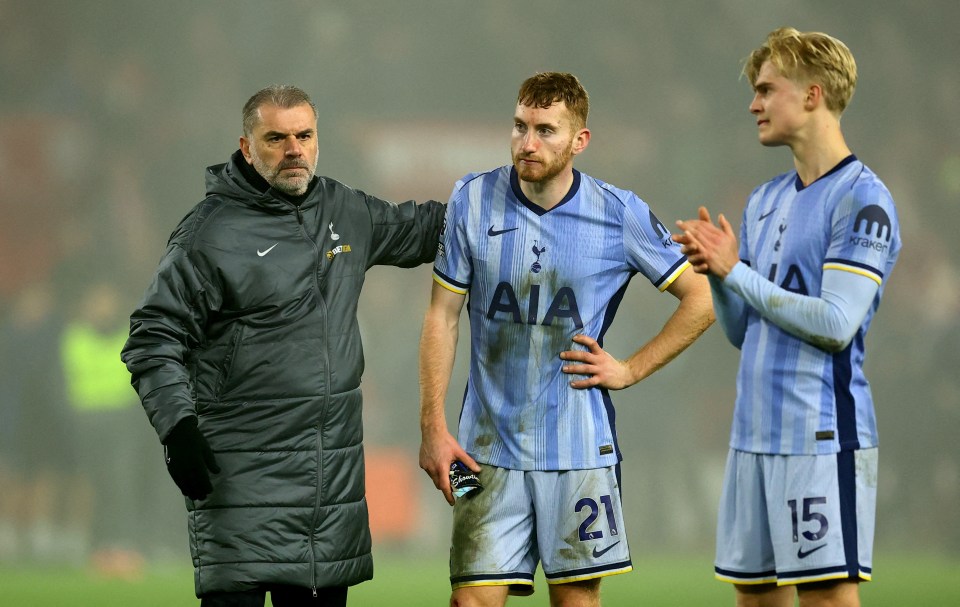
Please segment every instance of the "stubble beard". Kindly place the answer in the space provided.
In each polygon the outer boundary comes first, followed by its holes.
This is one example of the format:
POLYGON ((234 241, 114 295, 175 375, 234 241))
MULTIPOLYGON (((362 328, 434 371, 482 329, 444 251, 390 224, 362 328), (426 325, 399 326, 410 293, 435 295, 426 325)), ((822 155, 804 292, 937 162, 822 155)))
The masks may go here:
POLYGON ((251 163, 257 172, 274 188, 287 195, 300 196, 306 192, 310 182, 315 174, 317 158, 314 158, 312 164, 302 158, 294 159, 284 159, 275 167, 270 166, 260 158, 254 146, 250 146, 251 163), (306 169, 307 174, 285 175, 281 171, 289 168, 299 168, 306 169))
POLYGON ((529 156, 517 153, 513 157, 513 162, 519 178, 524 181, 532 183, 544 183, 549 181, 554 178, 562 172, 568 163, 572 156, 573 141, 571 140, 568 145, 551 163, 541 166, 540 170, 529 166, 524 166, 520 165, 520 161, 529 156))

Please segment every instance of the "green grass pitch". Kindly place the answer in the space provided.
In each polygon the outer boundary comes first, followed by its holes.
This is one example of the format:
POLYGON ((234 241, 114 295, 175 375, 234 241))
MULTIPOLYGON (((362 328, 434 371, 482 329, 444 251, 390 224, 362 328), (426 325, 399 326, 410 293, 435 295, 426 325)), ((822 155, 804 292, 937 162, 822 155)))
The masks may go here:
MULTIPOLYGON (((43 568, 39 569, 8 566, 0 569, 0 605, 95 607, 183 607, 200 605, 193 593, 191 568, 179 565, 153 567, 138 581, 100 580, 81 570, 43 568)), ((729 585, 713 580, 710 557, 670 557, 659 559, 650 557, 636 560, 633 572, 608 578, 603 583, 602 597, 604 606, 684 607, 733 605, 733 591, 729 585)), ((945 559, 930 555, 913 557, 901 555, 887 557, 880 554, 875 564, 875 581, 863 585, 861 594, 864 607, 945 606, 960 605, 960 558, 945 559)), ((449 595, 444 559, 431 556, 415 559, 409 555, 378 554, 375 558, 376 573, 374 580, 350 589, 348 604, 360 607, 447 606, 449 595)), ((548 605, 546 586, 542 576, 538 576, 535 595, 527 598, 513 597, 507 604, 517 607, 539 607, 548 605)))

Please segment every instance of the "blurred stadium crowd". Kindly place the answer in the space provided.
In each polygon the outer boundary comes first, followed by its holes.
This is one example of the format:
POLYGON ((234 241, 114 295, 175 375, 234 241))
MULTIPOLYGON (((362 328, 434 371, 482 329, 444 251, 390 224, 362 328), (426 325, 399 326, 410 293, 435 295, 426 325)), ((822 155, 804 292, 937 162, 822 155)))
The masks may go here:
MULTIPOLYGON (((737 219, 751 187, 789 167, 787 152, 763 150, 756 143, 739 61, 774 26, 824 30, 846 41, 859 61, 861 82, 844 124, 853 151, 884 179, 897 202, 906 245, 870 337, 868 368, 878 406, 882 447, 877 547, 960 555, 960 448, 960 377, 955 368, 960 341, 960 113, 959 45, 952 26, 960 21, 960 4, 925 0, 882 8, 867 1, 766 2, 759 13, 747 1, 648 3, 618 2, 596 10, 545 2, 351 4, 300 0, 281 5, 177 0, 144 5, 108 0, 93 3, 0 1, 0 563, 92 563, 105 575, 129 576, 154 559, 188 558, 181 499, 163 467, 160 446, 143 413, 119 357, 132 311, 176 223, 203 195, 203 168, 226 160, 240 136, 240 106, 253 91, 272 82, 293 82, 311 93, 320 109, 320 172, 387 199, 444 199, 459 176, 507 162, 508 134, 516 86, 535 70, 561 69, 577 73, 591 94, 594 142, 579 166, 593 175, 638 192, 668 226, 706 201, 737 219)), ((615 397, 624 461, 624 494, 636 550, 712 550, 714 517, 734 390, 735 353, 716 331, 660 376, 615 397)), ((370 273, 361 309, 367 355, 365 424, 375 482, 370 497, 376 519, 403 511, 401 520, 374 520, 375 539, 395 549, 446 549, 445 505, 418 469, 416 342, 429 288, 429 267, 402 273, 370 273)), ((610 341, 624 355, 658 322, 644 322, 666 308, 635 281, 610 341)))

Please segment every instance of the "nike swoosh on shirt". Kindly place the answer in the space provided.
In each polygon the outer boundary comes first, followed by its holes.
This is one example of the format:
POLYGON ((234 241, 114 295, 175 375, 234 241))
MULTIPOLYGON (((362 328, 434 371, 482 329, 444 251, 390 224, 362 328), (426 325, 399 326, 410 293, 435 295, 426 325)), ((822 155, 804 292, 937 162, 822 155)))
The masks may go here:
POLYGON ((594 558, 598 558, 616 546, 621 542, 619 541, 608 546, 601 550, 594 546, 592 553, 594 558))
POLYGON ((806 551, 804 551, 802 547, 798 548, 797 555, 798 559, 803 559, 815 552, 827 546, 823 544, 806 551))
POLYGON ((488 230, 487 235, 492 237, 519 229, 517 227, 501 230, 495 230, 492 224, 488 230))
POLYGON ((262 257, 269 253, 272 249, 276 247, 279 243, 275 243, 274 245, 263 251, 257 250, 257 252, 258 256, 262 257))
POLYGON ((758 217, 758 221, 762 221, 763 220, 769 216, 777 210, 776 207, 768 212, 763 214, 758 217))

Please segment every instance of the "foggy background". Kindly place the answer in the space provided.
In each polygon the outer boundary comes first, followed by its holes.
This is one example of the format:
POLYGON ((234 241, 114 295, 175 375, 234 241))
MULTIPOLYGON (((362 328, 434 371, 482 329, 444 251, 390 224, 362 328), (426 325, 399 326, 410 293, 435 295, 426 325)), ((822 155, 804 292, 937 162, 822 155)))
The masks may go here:
MULTIPOLYGON (((146 286, 170 234, 182 216, 203 198, 204 167, 225 162, 238 145, 242 105, 253 92, 271 83, 293 83, 309 92, 319 109, 320 173, 387 200, 446 199, 459 176, 509 162, 509 138, 517 88, 534 71, 573 71, 590 93, 592 141, 576 168, 642 196, 669 228, 704 204, 738 224, 744 203, 753 186, 793 167, 788 148, 765 149, 757 143, 748 83, 739 76, 742 59, 778 25, 828 32, 849 45, 859 65, 859 86, 842 122, 849 146, 887 183, 898 209, 905 246, 867 340, 867 370, 878 410, 881 450, 876 553, 932 554, 960 560, 960 384, 957 369, 960 299, 956 231, 960 221, 959 3, 918 0, 907 3, 852 1, 581 2, 559 1, 247 2, 0 1, 0 564, 72 564, 122 578, 164 561, 190 566, 183 499, 163 468, 161 448, 118 359, 131 312, 146 286)), ((732 408, 738 354, 716 326, 679 359, 641 384, 614 395, 623 461, 623 495, 633 557, 672 553, 712 555, 716 512, 732 408)), ((431 281, 429 265, 411 270, 376 268, 368 273, 360 310, 367 364, 364 380, 368 484, 376 552, 445 556, 449 534, 449 508, 417 465, 419 441, 416 350, 431 281)), ((605 345, 615 356, 626 357, 659 329, 677 301, 638 277, 632 283, 605 345)), ((465 378, 466 349, 461 347, 447 409, 448 422, 455 424, 465 378)), ((469 336, 464 318, 461 346, 469 336)))

